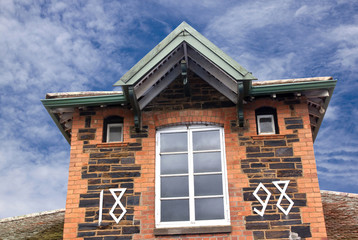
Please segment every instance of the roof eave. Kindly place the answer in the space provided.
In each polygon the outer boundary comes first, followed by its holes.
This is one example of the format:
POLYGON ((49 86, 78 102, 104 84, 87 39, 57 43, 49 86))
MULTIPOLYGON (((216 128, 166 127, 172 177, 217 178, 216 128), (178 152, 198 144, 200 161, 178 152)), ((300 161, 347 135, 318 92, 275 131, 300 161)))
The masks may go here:
POLYGON ((327 89, 334 88, 336 84, 337 80, 327 80, 325 81, 303 82, 296 83, 278 84, 272 85, 252 86, 251 92, 250 95, 254 96, 267 95, 281 93, 286 93, 302 91, 307 90, 323 89, 327 89))
MULTIPOLYGON (((260 96, 276 94, 291 93, 299 92, 303 91, 312 90, 327 89, 329 92, 329 96, 325 99, 323 109, 327 109, 329 103, 335 87, 338 80, 326 80, 324 81, 300 82, 296 83, 278 84, 273 85, 253 86, 250 93, 251 96, 260 96)), ((326 110, 322 115, 318 122, 314 132, 312 134, 313 138, 313 142, 314 142, 318 134, 321 125, 325 115, 326 110)))
POLYGON ((113 95, 106 95, 96 96, 76 97, 66 98, 46 99, 42 99, 41 101, 45 107, 53 108, 60 107, 68 107, 89 106, 95 106, 105 104, 117 104, 126 103, 126 99, 124 95, 122 94, 117 94, 113 95))
POLYGON ((82 97, 78 97, 47 99, 42 99, 41 101, 56 125, 69 144, 70 144, 71 140, 70 141, 70 136, 65 130, 62 126, 57 117, 53 113, 53 109, 60 108, 67 107, 65 108, 72 107, 92 106, 109 105, 122 104, 127 102, 125 96, 122 94, 115 94, 113 95, 90 96, 82 97))

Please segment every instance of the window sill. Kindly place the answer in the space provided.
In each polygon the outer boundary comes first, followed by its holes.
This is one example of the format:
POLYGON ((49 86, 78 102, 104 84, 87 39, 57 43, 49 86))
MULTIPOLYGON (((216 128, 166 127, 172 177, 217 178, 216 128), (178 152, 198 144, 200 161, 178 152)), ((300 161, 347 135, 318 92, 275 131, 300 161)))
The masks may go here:
POLYGON ((168 228, 155 228, 154 231, 154 235, 158 236, 165 235, 173 235, 192 234, 198 234, 217 233, 229 233, 233 230, 231 226, 204 226, 202 227, 188 227, 168 228))
POLYGON ((99 148, 104 147, 104 148, 109 147, 127 147, 129 143, 127 142, 110 142, 108 143, 101 143, 96 145, 98 149, 99 148))
POLYGON ((271 134, 267 135, 262 135, 252 136, 252 139, 255 140, 273 139, 284 139, 285 137, 285 135, 275 134, 271 134))

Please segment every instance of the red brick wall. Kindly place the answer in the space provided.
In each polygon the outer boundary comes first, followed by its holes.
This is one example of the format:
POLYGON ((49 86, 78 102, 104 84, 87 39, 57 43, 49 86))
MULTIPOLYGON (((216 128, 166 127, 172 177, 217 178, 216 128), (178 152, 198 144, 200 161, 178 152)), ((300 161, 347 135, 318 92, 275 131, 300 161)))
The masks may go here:
MULTIPOLYGON (((65 220, 64 239, 111 239, 115 236, 121 235, 125 239, 246 239, 275 238, 288 239, 286 235, 293 229, 312 236, 306 239, 324 239, 326 235, 313 148, 307 105, 303 98, 300 104, 289 105, 282 101, 267 99, 259 99, 245 105, 244 109, 245 119, 245 128, 241 129, 235 126, 237 115, 235 107, 221 107, 206 109, 201 108, 187 109, 178 107, 174 108, 180 110, 150 111, 143 112, 143 121, 144 131, 138 134, 133 131, 133 116, 130 110, 118 107, 96 108, 78 111, 74 114, 71 145, 71 155, 65 220), (176 236, 154 236, 155 218, 154 208, 155 204, 155 141, 156 127, 184 123, 192 123, 205 122, 224 125, 230 208, 232 232, 228 234, 203 234, 176 236), (108 152, 116 152, 120 159, 117 166, 123 165, 122 159, 130 154, 135 159, 132 166, 140 166, 140 176, 132 176, 133 186, 125 195, 125 200, 133 218, 125 219, 117 225, 114 221, 106 220, 108 224, 103 227, 97 227, 98 197, 93 197, 93 202, 88 205, 84 204, 89 194, 98 194, 105 183, 111 186, 115 183, 107 173, 114 170, 112 165, 109 169, 103 168, 98 168, 93 176, 88 176, 90 167, 101 165, 97 161, 100 157, 107 159, 116 159, 116 155, 108 152), (291 180, 293 192, 288 193, 293 200, 302 203, 293 208, 294 213, 287 218, 274 206, 277 200, 272 199, 272 209, 267 214, 277 214, 279 219, 268 220, 264 219, 257 219, 249 216, 258 216, 253 211, 253 207, 258 207, 257 202, 251 198, 245 199, 257 186, 261 179, 268 179, 264 175, 264 171, 270 171, 276 179, 284 171, 279 180, 287 179, 291 180), (271 136, 257 136, 256 131, 255 109, 262 106, 276 107, 277 111, 280 134, 271 136), (123 144, 102 144, 103 119, 111 115, 118 115, 124 117, 124 139, 123 144), (256 153, 272 152, 279 163, 284 163, 285 158, 296 158, 301 160, 290 165, 288 169, 272 169, 273 165, 266 161, 264 155, 257 155, 254 160, 261 164, 256 175, 244 171, 245 167, 252 168, 252 162, 247 161, 253 153, 247 150, 249 146, 256 147, 256 153), (268 147, 265 141, 284 141, 285 146, 274 146, 268 147), (128 198, 139 195, 139 204, 128 203, 128 198), (290 156, 275 156, 283 148, 287 148, 290 156), (297 221, 292 224, 277 225, 278 222, 288 221, 291 217, 297 221), (292 169, 301 174, 290 175, 292 169), (90 117, 90 125, 85 125, 86 120, 90 117), (90 155, 94 153, 106 153, 101 155, 90 155), (264 223, 265 227, 260 229, 260 223, 264 223), (303 123, 298 125, 292 124, 298 121, 303 123), (257 181, 249 181, 256 177, 257 181)), ((276 191, 273 195, 277 198, 280 194, 276 191)), ((116 183, 118 188, 122 183, 116 183)))

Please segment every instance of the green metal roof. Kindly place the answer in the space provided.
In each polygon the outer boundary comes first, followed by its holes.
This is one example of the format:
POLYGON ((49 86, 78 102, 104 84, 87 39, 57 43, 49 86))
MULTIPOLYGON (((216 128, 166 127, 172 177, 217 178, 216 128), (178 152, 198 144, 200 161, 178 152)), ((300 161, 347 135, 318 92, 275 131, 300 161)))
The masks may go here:
POLYGON ((77 107, 89 106, 112 105, 125 103, 127 102, 125 96, 122 94, 115 94, 111 95, 88 96, 82 97, 75 97, 47 99, 42 99, 41 101, 56 125, 59 129, 69 144, 70 144, 71 133, 65 131, 64 126, 60 122, 59 116, 54 115, 53 110, 60 108, 77 107))
POLYGON ((152 69, 164 58, 182 43, 185 42, 195 49, 217 66, 229 75, 236 80, 255 80, 256 78, 250 73, 206 38, 185 22, 183 22, 174 30, 154 48, 135 65, 118 81, 113 86, 133 85, 135 84, 152 69))
POLYGON ((77 97, 61 98, 49 99, 45 99, 41 100, 41 101, 46 108, 63 107, 67 107, 88 106, 96 106, 106 104, 116 104, 125 103, 126 99, 124 95, 122 94, 117 94, 113 95, 105 95, 95 96, 77 97))
POLYGON ((252 86, 250 94, 251 96, 255 96, 266 95, 283 93, 298 92, 306 90, 325 89, 334 88, 336 84, 337 80, 328 80, 324 81, 318 81, 293 83, 279 84, 266 85, 258 86, 252 86))

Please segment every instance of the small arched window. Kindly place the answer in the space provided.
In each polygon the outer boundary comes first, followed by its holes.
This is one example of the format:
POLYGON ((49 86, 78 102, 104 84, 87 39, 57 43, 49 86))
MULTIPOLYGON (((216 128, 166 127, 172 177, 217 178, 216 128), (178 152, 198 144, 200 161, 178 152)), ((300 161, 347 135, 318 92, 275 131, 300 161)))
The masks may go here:
POLYGON ((279 131, 277 119, 277 113, 275 108, 269 107, 262 107, 255 110, 256 119, 257 133, 258 135, 279 134, 279 131))
POLYGON ((103 142, 119 142, 123 141, 123 118, 118 116, 110 116, 104 119, 103 132, 103 142))

